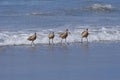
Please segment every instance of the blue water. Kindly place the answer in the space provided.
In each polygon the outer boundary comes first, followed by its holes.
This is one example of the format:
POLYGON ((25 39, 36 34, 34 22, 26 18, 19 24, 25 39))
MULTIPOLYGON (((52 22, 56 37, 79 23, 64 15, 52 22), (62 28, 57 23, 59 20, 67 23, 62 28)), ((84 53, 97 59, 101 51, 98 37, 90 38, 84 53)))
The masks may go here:
POLYGON ((82 25, 90 25, 95 26, 102 25, 107 26, 105 25, 113 26, 120 25, 119 20, 120 22, 120 4, 119 6, 120 1, 118 0, 68 0, 29 0, 0 0, 0 28, 3 29, 22 29, 35 28, 39 28, 43 29, 43 28, 47 29, 50 28, 63 27, 63 29, 65 25, 72 25, 75 27, 82 25), (99 5, 101 5, 96 8, 94 9, 90 7, 94 7, 95 4, 99 5), (101 7, 101 6, 103 6, 102 10, 101 7), (107 7, 107 8, 105 7, 106 5, 107 7))
POLYGON ((56 35, 55 38, 55 43, 60 43, 59 38, 57 33, 62 32, 67 28, 68 28, 72 35, 68 38, 69 42, 79 42, 81 37, 81 32, 85 29, 83 28, 88 28, 90 34, 89 41, 120 41, 120 5, 120 1, 116 0, 69 0, 18 0, 0 0, 0 45, 9 45, 30 44, 27 40, 28 36, 32 35, 35 32, 37 32, 38 40, 37 38, 36 43, 43 43, 47 44, 48 43, 48 39, 47 37, 50 31, 54 31, 56 35))
POLYGON ((64 46, 58 45, 51 46, 45 45, 41 45, 33 47, 29 46, 14 46, 0 47, 0 80, 119 80, 120 78, 119 73, 120 75, 120 52, 119 47, 120 49, 120 44, 116 43, 102 43, 94 44, 96 43, 88 44, 82 44, 78 43, 80 44, 66 45, 62 45, 64 46))

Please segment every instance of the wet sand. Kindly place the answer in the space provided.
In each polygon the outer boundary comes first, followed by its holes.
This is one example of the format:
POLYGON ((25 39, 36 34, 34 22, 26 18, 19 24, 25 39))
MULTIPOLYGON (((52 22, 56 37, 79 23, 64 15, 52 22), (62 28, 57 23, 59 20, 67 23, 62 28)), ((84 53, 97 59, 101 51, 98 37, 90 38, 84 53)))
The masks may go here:
POLYGON ((84 44, 79 43, 75 43, 67 45, 59 45, 59 44, 51 46, 47 45, 37 45, 33 47, 29 46, 24 46, 26 45, 20 46, 1 46, 0 49, 0 80, 120 80, 120 44, 116 42, 110 42, 106 43, 82 43, 84 44))

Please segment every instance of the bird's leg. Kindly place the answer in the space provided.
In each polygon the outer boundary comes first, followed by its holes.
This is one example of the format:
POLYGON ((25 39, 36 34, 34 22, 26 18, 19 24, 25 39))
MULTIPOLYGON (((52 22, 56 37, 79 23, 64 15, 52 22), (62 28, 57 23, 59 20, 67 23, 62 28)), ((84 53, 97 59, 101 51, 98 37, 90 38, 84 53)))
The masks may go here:
POLYGON ((81 38, 81 44, 83 42, 83 38, 81 38))
POLYGON ((86 36, 87 41, 88 43, 88 38, 86 36))
POLYGON ((33 44, 34 45, 35 45, 34 41, 33 44))
POLYGON ((34 44, 33 40, 31 43, 31 46, 35 45, 34 44))
POLYGON ((34 41, 32 41, 33 47, 35 45, 34 41))
POLYGON ((65 41, 66 43, 66 39, 65 37, 65 41))
POLYGON ((52 40, 52 44, 55 44, 53 42, 53 38, 52 40))
POLYGON ((32 40, 31 45, 33 45, 33 41, 32 40))
POLYGON ((62 40, 61 38, 61 42, 62 44, 62 40))
POLYGON ((50 44, 50 38, 49 40, 49 46, 50 44))
POLYGON ((69 45, 69 42, 68 44, 66 37, 65 39, 65 43, 69 45))

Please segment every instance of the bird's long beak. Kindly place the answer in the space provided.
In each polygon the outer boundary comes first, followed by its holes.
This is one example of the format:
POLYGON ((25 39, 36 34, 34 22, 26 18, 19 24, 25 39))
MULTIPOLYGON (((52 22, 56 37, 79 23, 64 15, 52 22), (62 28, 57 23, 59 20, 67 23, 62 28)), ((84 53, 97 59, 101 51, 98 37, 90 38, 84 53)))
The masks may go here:
POLYGON ((71 32, 68 33, 71 35, 71 32))

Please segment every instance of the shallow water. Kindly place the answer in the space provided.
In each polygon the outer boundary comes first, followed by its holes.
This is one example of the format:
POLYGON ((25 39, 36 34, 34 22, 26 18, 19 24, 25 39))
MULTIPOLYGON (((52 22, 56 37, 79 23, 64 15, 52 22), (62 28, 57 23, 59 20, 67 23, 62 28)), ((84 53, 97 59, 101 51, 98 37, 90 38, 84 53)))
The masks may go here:
POLYGON ((90 44, 85 43, 81 44, 82 43, 76 43, 68 45, 63 45, 61 46, 60 44, 52 46, 44 45, 37 45, 33 47, 29 46, 6 46, 0 47, 0 61, 1 65, 0 66, 0 79, 3 80, 28 80, 40 79, 45 80, 81 80, 79 79, 86 80, 111 80, 119 80, 120 78, 119 73, 120 75, 120 68, 119 70, 120 64, 119 65, 120 57, 120 52, 119 48, 120 48, 118 43, 88 43, 90 44))

